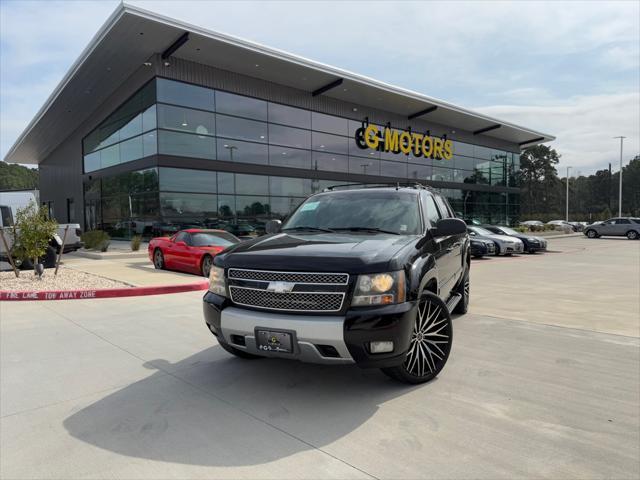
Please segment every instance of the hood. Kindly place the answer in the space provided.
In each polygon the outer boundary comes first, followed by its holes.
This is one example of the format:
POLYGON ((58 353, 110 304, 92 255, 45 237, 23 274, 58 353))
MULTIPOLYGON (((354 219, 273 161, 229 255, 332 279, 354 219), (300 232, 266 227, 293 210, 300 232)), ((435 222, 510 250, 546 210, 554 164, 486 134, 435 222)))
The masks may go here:
POLYGON ((516 243, 521 242, 521 240, 513 236, 504 235, 500 234, 492 234, 490 235, 478 235, 473 238, 476 238, 494 240, 496 241, 510 243, 516 243))
POLYGON ((226 267, 300 271, 315 271, 355 273, 369 273, 396 270, 401 268, 407 255, 417 251, 414 247, 420 236, 400 236, 385 234, 358 234, 346 233, 322 233, 316 234, 280 233, 268 235, 232 246, 216 257, 215 265, 226 267))

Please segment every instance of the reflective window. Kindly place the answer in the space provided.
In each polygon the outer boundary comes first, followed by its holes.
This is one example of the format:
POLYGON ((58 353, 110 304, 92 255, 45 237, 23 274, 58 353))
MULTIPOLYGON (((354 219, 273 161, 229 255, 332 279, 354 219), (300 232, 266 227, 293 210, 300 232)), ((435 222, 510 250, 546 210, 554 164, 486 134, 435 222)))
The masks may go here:
POLYGON ((432 175, 431 179, 435 181, 453 181, 453 169, 438 167, 433 166, 432 175))
POLYGON ((199 135, 214 135, 215 131, 215 119, 213 113, 161 104, 157 106, 157 120, 159 128, 195 133, 199 135))
POLYGON ((270 204, 271 216, 282 219, 291 213, 296 209, 298 205, 304 201, 304 198, 296 197, 270 197, 270 204))
POLYGON ((97 170, 101 168, 101 152, 99 151, 84 156, 84 172, 91 172, 97 170))
POLYGON ((407 178, 411 179, 420 180, 424 181, 431 178, 432 174, 432 166, 425 164, 412 164, 410 163, 406 165, 408 169, 407 174, 407 178))
POLYGON ((215 91, 217 112, 230 114, 257 120, 267 120, 267 102, 262 100, 220 91, 215 91))
POLYGON ((346 136, 349 135, 349 128, 347 119, 330 115, 320 113, 316 112, 312 112, 312 130, 318 131, 346 136))
POLYGON ((310 148, 311 142, 311 132, 308 130, 304 130, 296 128, 270 124, 269 127, 269 142, 272 144, 306 149, 310 148))
POLYGON ((435 226, 439 220, 443 218, 438 209, 434 200, 433 196, 429 194, 425 194, 423 198, 425 199, 425 204, 426 216, 431 226, 435 226))
POLYGON ((290 167, 292 168, 311 169, 311 152, 308 150, 301 150, 293 148, 274 146, 269 146, 269 164, 273 166, 290 167))
POLYGON ((235 194, 235 187, 234 174, 225 172, 218 172, 217 178, 218 182, 218 193, 231 194, 235 194))
POLYGON ((407 163, 394 162, 386 161, 380 161, 380 176, 392 177, 404 180, 404 179, 408 178, 408 174, 407 163))
POLYGON ((238 195, 236 198, 236 211, 239 216, 264 216, 269 214, 270 212, 269 198, 265 196, 246 196, 238 195))
MULTIPOLYGON (((362 149, 358 147, 353 137, 349 138, 346 138, 348 145, 348 151, 350 156, 359 156, 369 158, 375 158, 377 159, 381 158, 381 152, 377 150, 366 149, 362 149)), ((396 155, 389 158, 393 160, 403 160, 396 155)))
MULTIPOLYGON (((233 217, 236 211, 235 204, 235 196, 231 195, 218 195, 218 212, 221 217, 233 217)), ((218 228, 224 228, 221 224, 218 228)))
POLYGON ((312 169, 336 172, 345 172, 349 171, 349 164, 348 157, 340 155, 316 152, 313 152, 312 161, 312 169))
POLYGON ((349 173, 368 175, 380 175, 380 161, 376 159, 363 158, 359 157, 349 157, 349 173))
POLYGON ((201 158, 214 159, 216 155, 215 150, 216 140, 212 137, 201 135, 196 135, 162 130, 158 130, 158 147, 159 153, 163 154, 201 158))
POLYGON ((330 152, 334 153, 347 154, 349 147, 348 148, 349 138, 323 133, 313 132, 312 139, 312 146, 313 150, 324 152, 330 152))
POLYGON ((143 156, 148 156, 157 154, 157 132, 156 130, 143 134, 143 156))
POLYGON ((454 141, 454 150, 455 154, 463 156, 472 157, 474 156, 474 145, 462 142, 454 141))
POLYGON ((101 168, 105 168, 116 165, 120 163, 119 146, 114 144, 113 146, 105 148, 100 151, 101 157, 101 168))
POLYGON ((185 83, 158 78, 157 81, 157 97, 158 101, 178 105, 213 111, 215 108, 214 91, 210 89, 185 83))
POLYGON ((475 145, 474 146, 474 157, 478 158, 479 159, 487 159, 487 160, 491 158, 491 149, 486 147, 475 145))
POLYGON ((475 168, 477 161, 473 158, 455 155, 453 159, 453 165, 456 169, 467 170, 472 170, 475 168))
POLYGON ((164 191, 185 192, 215 193, 217 188, 216 183, 216 172, 175 168, 163 168, 160 168, 160 190, 164 191))
POLYGON ((269 122, 277 123, 287 125, 294 126, 307 129, 311 129, 311 111, 306 110, 273 103, 268 103, 268 118, 269 122))
POLYGON ((295 196, 304 197, 310 195, 312 192, 311 179, 300 178, 278 177, 273 176, 269 178, 269 191, 270 195, 281 196, 295 196))
POLYGON ((217 146, 218 150, 217 159, 227 161, 241 163, 268 164, 268 145, 262 144, 220 138, 217 146))
POLYGON ((236 194, 262 195, 261 194, 267 195, 269 192, 269 188, 268 177, 264 176, 241 174, 235 174, 235 190, 236 194))
POLYGON ((142 135, 134 138, 124 141, 119 144, 120 150, 120 163, 131 161, 143 157, 143 148, 142 135))
POLYGON ((268 129, 266 123, 250 120, 222 115, 216 115, 217 136, 264 143, 268 142, 268 129))
POLYGON ((193 218, 216 217, 217 209, 216 195, 210 194, 170 193, 160 193, 160 207, 162 216, 178 218, 184 220, 184 216, 193 218))

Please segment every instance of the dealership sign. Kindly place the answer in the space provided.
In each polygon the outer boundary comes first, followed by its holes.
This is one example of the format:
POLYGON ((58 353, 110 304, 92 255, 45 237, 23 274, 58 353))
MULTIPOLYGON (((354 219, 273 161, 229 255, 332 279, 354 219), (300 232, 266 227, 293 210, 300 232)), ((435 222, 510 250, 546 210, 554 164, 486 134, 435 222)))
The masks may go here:
POLYGON ((431 136, 428 131, 427 134, 412 132, 410 128, 404 131, 400 131, 392 129, 389 124, 385 127, 381 127, 363 122, 362 126, 356 130, 354 138, 357 146, 362 149, 371 149, 383 152, 391 152, 397 154, 401 153, 407 155, 412 154, 416 157, 422 157, 440 160, 445 159, 450 160, 453 155, 453 141, 442 138, 431 136))

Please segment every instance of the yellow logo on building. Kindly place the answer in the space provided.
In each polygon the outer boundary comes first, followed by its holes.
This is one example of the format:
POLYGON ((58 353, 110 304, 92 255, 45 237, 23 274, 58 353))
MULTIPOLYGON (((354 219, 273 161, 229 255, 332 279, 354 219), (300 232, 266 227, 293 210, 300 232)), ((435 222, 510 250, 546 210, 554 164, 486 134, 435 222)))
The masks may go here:
POLYGON ((370 124, 365 127, 363 123, 363 127, 357 129, 355 135, 355 140, 358 147, 364 149, 370 149, 387 152, 400 153, 407 155, 412 154, 417 157, 422 157, 436 159, 443 159, 450 160, 453 155, 453 141, 419 133, 412 132, 408 130, 400 132, 392 129, 388 126, 381 130, 378 126, 370 124))

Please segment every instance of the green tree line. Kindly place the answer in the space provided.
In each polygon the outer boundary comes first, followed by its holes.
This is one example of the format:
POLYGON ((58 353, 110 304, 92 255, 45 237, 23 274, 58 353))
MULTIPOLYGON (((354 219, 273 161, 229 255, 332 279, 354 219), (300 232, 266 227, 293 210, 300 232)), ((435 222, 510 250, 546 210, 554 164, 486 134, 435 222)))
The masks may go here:
POLYGON ((38 188, 38 169, 31 169, 21 165, 15 164, 9 164, 3 161, 0 161, 0 190, 32 190, 38 188))
MULTIPOLYGON (((545 145, 539 145, 524 150, 521 155, 519 178, 521 189, 521 220, 537 220, 546 221, 565 218, 566 187, 566 178, 559 178, 556 167, 561 157, 555 150, 545 145)), ((592 221, 605 219, 618 214, 619 171, 611 174, 607 168, 590 175, 569 176, 569 221, 592 221)), ((622 208, 623 216, 640 216, 640 155, 636 155, 622 170, 623 189, 622 208)))

